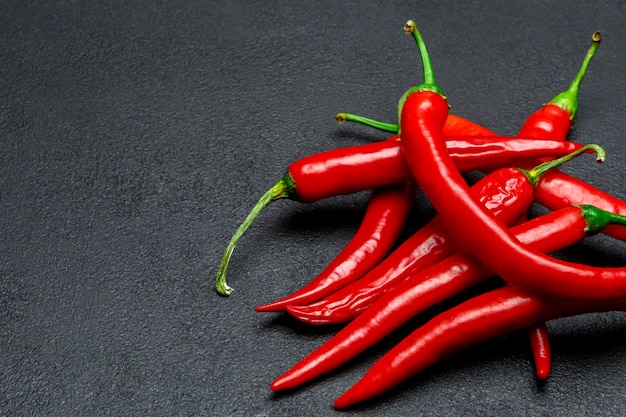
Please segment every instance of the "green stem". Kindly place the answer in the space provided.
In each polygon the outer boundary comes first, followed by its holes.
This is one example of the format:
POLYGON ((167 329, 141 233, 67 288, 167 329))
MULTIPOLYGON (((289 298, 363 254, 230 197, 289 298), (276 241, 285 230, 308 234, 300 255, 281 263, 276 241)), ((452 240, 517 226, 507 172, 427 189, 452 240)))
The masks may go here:
POLYGON ((434 74, 431 61, 425 43, 421 34, 417 29, 415 22, 412 20, 408 20, 404 26, 404 32, 413 36, 418 46, 420 53, 422 63, 424 80, 423 83, 417 86, 409 88, 400 98, 398 102, 398 120, 401 120, 402 109, 407 98, 412 94, 416 92, 430 91, 440 95, 445 99, 446 97, 442 90, 435 82, 434 74))
POLYGON ((556 95, 548 104, 556 105, 568 113, 572 121, 575 118, 578 107, 578 93, 583 80, 587 71, 587 69, 599 46, 602 38, 601 32, 597 31, 592 34, 592 42, 580 67, 575 77, 567 90, 556 95))
POLYGON ((621 215, 603 210, 597 207, 590 205, 578 205, 582 211, 582 214, 588 224, 584 231, 589 234, 594 234, 599 232, 609 225, 612 224, 626 225, 626 216, 621 215))
POLYGON ((348 113, 338 113, 335 117, 336 121, 340 124, 342 124, 347 121, 361 124, 372 127, 376 129, 388 132, 395 133, 399 132, 399 124, 394 124, 382 122, 365 117, 348 113))
POLYGON ((216 289, 219 294, 227 296, 234 290, 226 282, 226 275, 228 264, 237 243, 244 233, 265 207, 274 201, 286 198, 294 198, 295 194, 295 182, 288 172, 282 178, 261 197, 253 207, 248 215, 235 232, 227 246, 218 270, 216 280, 216 289))
POLYGON ((426 45, 421 34, 418 30, 414 21, 409 19, 404 26, 404 32, 413 36, 418 46, 420 53, 422 63, 424 80, 423 83, 418 86, 418 91, 432 91, 443 96, 444 95, 440 88, 436 84, 432 65, 426 45))
POLYGON ((529 170, 518 168, 528 179, 533 186, 537 185, 543 174, 551 169, 559 166, 566 162, 567 162, 588 151, 592 151, 596 153, 596 162, 605 162, 606 154, 603 148, 595 144, 589 144, 569 154, 556 159, 545 162, 529 170))

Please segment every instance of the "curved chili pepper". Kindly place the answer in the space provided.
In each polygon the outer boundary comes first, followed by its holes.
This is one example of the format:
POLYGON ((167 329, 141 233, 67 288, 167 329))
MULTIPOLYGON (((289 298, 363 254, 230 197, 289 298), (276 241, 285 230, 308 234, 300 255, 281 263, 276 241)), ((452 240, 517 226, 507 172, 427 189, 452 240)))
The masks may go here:
MULTIPOLYGON (((259 199, 232 237, 226 249, 217 273, 216 288, 221 295, 229 295, 233 289, 226 284, 226 272, 229 260, 238 241, 253 221, 269 203, 282 199, 289 199, 307 203, 313 202, 323 198, 373 189, 382 186, 412 181, 412 176, 407 166, 401 149, 399 137, 393 137, 384 142, 341 148, 303 158, 290 165, 285 175, 259 199)), ((461 172, 496 167, 542 156, 559 156, 580 148, 580 144, 559 142, 550 140, 539 143, 530 139, 511 137, 502 137, 495 143, 492 137, 450 138, 450 145, 447 149, 451 156, 459 165, 461 172)))
MULTIPOLYGON (((460 248, 450 237, 440 217, 435 218, 404 242, 384 260, 360 279, 344 287, 318 302, 306 305, 297 305, 298 298, 293 300, 286 310, 293 316, 302 321, 313 324, 335 324, 352 320, 368 308, 387 291, 410 276, 444 259, 460 248)), ((526 213, 533 201, 534 186, 544 173, 586 151, 587 147, 553 161, 543 163, 530 170, 511 168, 503 168, 485 176, 472 187, 472 191, 477 198, 506 225, 510 225, 526 213)), ((591 149, 595 149, 596 145, 589 145, 591 149)))
MULTIPOLYGON (((411 277, 393 288, 369 308, 342 329, 333 337, 273 382, 270 388, 277 390, 293 388, 331 371, 369 348, 416 315, 469 287, 488 278, 494 274, 475 257, 466 250, 457 253, 411 277)), ((611 223, 626 224, 626 217, 617 215, 589 206, 573 206, 549 213, 512 228, 511 232, 522 242, 542 252, 548 253, 564 248, 580 241, 590 234, 595 234, 611 223)), ((545 364, 539 361, 539 367, 543 368, 545 364)))
POLYGON ((438 315, 408 336, 376 362, 360 380, 334 402, 335 408, 345 408, 383 393, 449 355, 462 349, 501 335, 542 322, 559 318, 594 312, 626 310, 626 299, 591 303, 560 301, 556 303, 551 299, 544 299, 518 287, 506 286, 501 288, 482 294, 460 304, 438 315))
POLYGON ((409 95, 402 110, 402 138, 401 142, 406 160, 417 182, 435 209, 446 222, 446 227, 454 231, 457 238, 498 275, 512 284, 528 288, 543 294, 576 300, 606 300, 626 297, 626 268, 603 268, 566 262, 535 251, 519 243, 510 233, 473 195, 447 153, 442 128, 446 118, 448 106, 447 101, 437 88, 425 85, 426 91, 420 91, 409 95))
MULTIPOLYGON (((378 188, 372 191, 362 223, 355 235, 345 248, 327 266, 321 273, 289 299, 299 300, 315 300, 330 294, 362 276, 379 262, 395 244, 404 227, 415 197, 416 185, 412 182, 407 182, 403 184, 395 184, 378 188)), ((257 307, 256 311, 265 311, 262 307, 257 307)), ((267 311, 272 311, 271 306, 267 311)))

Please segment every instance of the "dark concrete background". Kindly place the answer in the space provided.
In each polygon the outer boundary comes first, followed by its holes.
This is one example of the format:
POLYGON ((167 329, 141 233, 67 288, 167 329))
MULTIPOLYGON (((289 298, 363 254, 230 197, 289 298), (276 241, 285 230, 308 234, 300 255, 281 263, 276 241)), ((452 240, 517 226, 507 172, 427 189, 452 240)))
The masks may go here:
MULTIPOLYGON (((570 140, 603 144, 610 157, 599 167, 587 156, 563 169, 624 199, 624 153, 626 41, 623 4, 619 1, 563 2, 554 0, 498 3, 471 1, 373 2, 204 1, 4 2, 0 19, 0 349, 0 416, 122 415, 127 416, 279 416, 538 415, 565 416, 626 414, 626 318, 622 312, 591 315, 549 322, 554 358, 553 374, 545 384, 537 384, 527 344, 522 334, 510 334, 455 355, 378 400, 344 412, 334 411, 332 401, 354 383, 400 336, 395 336, 330 375, 293 392, 273 396, 269 382, 334 334, 336 328, 311 328, 282 315, 254 313, 253 307, 290 293, 316 275, 347 242, 357 228, 367 200, 367 193, 329 199, 308 206, 286 201, 275 203, 251 227, 232 257, 228 280, 237 290, 230 298, 218 297, 213 288, 214 275, 228 239, 258 197, 277 180, 291 161, 314 152, 381 139, 387 135, 359 126, 337 126, 332 116, 343 110, 393 122, 397 97, 421 79, 421 68, 414 42, 401 31, 405 20, 415 18, 430 50, 439 85, 446 91, 455 112, 504 134, 515 134, 526 116, 568 85, 584 55, 594 30, 601 29, 605 37, 580 92, 580 109, 570 140)), ((558 255, 568 259, 601 264, 626 265, 625 245, 599 235, 558 255)), ((421 225, 433 212, 419 194, 407 233, 421 225)))

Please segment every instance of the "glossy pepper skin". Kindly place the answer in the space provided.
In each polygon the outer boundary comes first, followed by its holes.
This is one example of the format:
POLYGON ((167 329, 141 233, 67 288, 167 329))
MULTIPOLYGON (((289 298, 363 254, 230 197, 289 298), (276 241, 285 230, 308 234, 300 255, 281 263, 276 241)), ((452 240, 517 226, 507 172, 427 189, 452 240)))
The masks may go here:
MULTIPOLYGON (((376 188, 380 186, 404 182, 412 180, 412 175, 406 164, 401 148, 399 136, 385 141, 335 149, 300 159, 289 166, 284 181, 289 187, 289 198, 305 203, 309 203, 333 196, 353 193, 376 188)), ((496 141, 492 136, 480 137, 448 137, 446 141, 448 151, 460 171, 485 170, 514 165, 518 162, 541 157, 552 157, 565 155, 579 148, 581 144, 561 142, 549 139, 540 142, 528 138, 516 137, 500 137, 496 141)))
MULTIPOLYGON (((360 279, 317 302, 307 305, 290 304, 286 309, 290 314, 300 320, 311 324, 336 324, 346 322, 353 319, 366 310, 389 290, 412 275, 441 261, 461 248, 449 236, 440 217, 436 217, 405 241, 377 266, 360 279)), ((480 180, 471 188, 477 198, 505 224, 511 225, 523 214, 527 212, 533 201, 533 186, 522 172, 514 168, 501 168, 480 180)))
POLYGON ((454 236, 495 272, 510 283, 547 295, 576 300, 596 301, 622 298, 626 296, 626 268, 602 268, 565 262, 540 253, 521 244, 513 237, 503 224, 482 206, 472 194, 462 177, 452 162, 443 144, 442 128, 447 112, 447 101, 439 94, 427 91, 407 97, 402 114, 402 143, 406 159, 416 180, 450 230, 454 230, 454 236))
MULTIPOLYGON (((354 236, 341 252, 312 280, 288 299, 305 302, 321 298, 358 279, 378 263, 396 243, 404 227, 415 197, 416 187, 412 181, 401 184, 396 184, 380 187, 372 191, 362 223, 354 236)), ((256 311, 264 311, 261 307, 256 311)))
MULTIPOLYGON (((557 170, 553 170, 545 175, 539 184, 535 193, 535 198, 538 203, 549 209, 554 210, 564 207, 570 204, 590 204, 611 212, 626 216, 626 202, 593 186, 586 182, 557 170)), ((626 240, 626 227, 619 225, 611 225, 604 230, 603 233, 619 240, 626 240)))
POLYGON ((504 334, 554 319, 593 312, 626 310, 626 299, 590 303, 567 301, 556 302, 548 298, 542 298, 531 292, 511 285, 479 295, 452 308, 438 315, 412 333, 393 348, 374 364, 366 374, 334 403, 336 408, 344 408, 380 395, 453 353, 465 348, 504 334))
MULTIPOLYGON (((293 163, 282 178, 261 197, 235 232, 227 246, 218 269, 216 280, 216 290, 222 295, 229 295, 233 290, 226 282, 226 274, 229 262, 236 245, 249 226, 268 204, 280 199, 289 199, 307 203, 334 196, 368 190, 388 185, 412 181, 412 177, 407 167, 401 149, 398 136, 385 141, 358 146, 340 148, 303 158, 293 163)), ((492 137, 467 137, 465 138, 452 138, 448 150, 462 171, 491 168, 540 155, 547 156, 557 156, 566 154, 575 149, 580 149, 581 145, 570 143, 564 144, 550 139, 541 144, 518 137, 499 138, 499 142, 494 142, 492 137)))
MULTIPOLYGON (((415 188, 413 180, 403 184, 377 188, 372 192, 362 224, 354 237, 344 249, 320 274, 299 290, 279 300, 257 307, 256 311, 260 312, 283 311, 289 303, 302 304, 318 300, 352 281, 359 278, 377 264, 395 242, 413 201, 413 195, 415 188)), ((487 136, 497 136, 487 129, 466 119, 452 115, 447 119, 444 129, 446 135, 450 137, 487 136)), ((505 201, 508 197, 499 195, 496 202, 505 201)), ((389 140, 400 140, 397 136, 389 140)), ((507 193, 513 190, 507 189, 507 193)))
MULTIPOLYGON (((419 313, 492 276, 492 272, 466 250, 454 254, 442 261, 410 277, 393 288, 366 310, 343 328, 338 333, 280 377, 275 380, 271 387, 276 390, 296 387, 341 366, 378 342, 419 313)), ((512 228, 511 231, 519 241, 545 253, 556 251, 583 240, 587 235, 597 233, 613 221, 624 222, 625 218, 617 219, 594 208, 573 206, 549 213, 512 228)), ((546 370, 546 353, 536 352, 540 359, 536 365, 542 372, 546 370)), ((549 360, 547 366, 549 372, 549 360)))
MULTIPOLYGON (((568 89, 558 94, 550 101, 529 116, 518 133, 519 136, 527 135, 532 138, 543 139, 550 137, 559 140, 566 140, 577 113, 578 105, 578 93, 588 67, 600 44, 601 38, 600 32, 595 32, 592 36, 592 42, 577 72, 568 89)), ((540 323, 527 330, 535 366, 537 379, 544 380, 549 376, 551 364, 549 337, 546 323, 540 323)), ((560 191, 542 181, 541 187, 535 187, 544 191, 548 189, 555 193, 560 191)), ((554 169, 546 173, 548 175, 561 172, 554 169)), ((566 203, 558 208, 567 207, 566 203)), ((537 200, 537 191, 534 196, 537 200)), ((577 204, 583 204, 582 200, 577 204)), ((530 160, 527 164, 531 164, 530 160)))
POLYGON ((504 225, 483 207, 471 193, 463 178, 454 165, 445 147, 442 127, 447 116, 447 100, 436 91, 421 91, 409 95, 404 104, 401 121, 402 129, 401 142, 405 158, 416 180, 437 211, 445 220, 447 228, 453 231, 459 242, 470 248, 487 265, 508 282, 548 295, 576 300, 603 300, 626 297, 626 268, 607 269, 565 262, 540 253, 520 244, 511 235, 504 225))
POLYGON ((533 359, 535 365, 537 378, 544 381, 549 376, 551 368, 551 349, 549 341, 549 335, 546 323, 542 322, 527 329, 527 332, 531 347, 533 359))
MULTIPOLYGON (((452 250, 452 245, 446 243, 445 233, 439 233, 440 225, 428 224, 425 228, 407 241, 386 260, 357 282, 319 302, 304 307, 307 302, 314 301, 314 297, 304 297, 302 291, 269 305, 257 307, 257 311, 278 311, 287 304, 292 304, 289 308, 290 313, 300 319, 312 323, 336 323, 350 320, 368 307, 371 303, 408 274, 413 273, 441 259, 449 253, 446 249, 452 250)), ((570 129, 578 107, 577 95, 588 66, 598 47, 601 38, 598 33, 594 33, 591 45, 577 73, 568 89, 554 97, 550 102, 531 114, 523 125, 518 136, 536 139, 538 147, 543 139, 565 140, 570 129)), ((477 134, 489 137, 496 134, 487 129, 460 117, 448 114, 444 127, 444 136, 477 134)), ((349 118, 366 124, 387 125, 388 130, 399 131, 399 125, 393 126, 357 116, 344 114, 337 115, 342 120, 349 118)), ((546 373, 539 370, 538 375, 542 378, 546 373)), ((485 194, 476 194, 482 201, 485 194)), ((526 164, 540 164, 538 160, 526 164)), ((542 344, 538 345, 541 351, 545 351, 542 344)), ((446 145, 450 147, 451 142, 449 138, 446 145)), ((509 224, 508 220, 503 220, 504 224, 509 224)), ((536 337, 531 340, 540 342, 536 337)), ((310 283, 306 288, 312 288, 310 283)))

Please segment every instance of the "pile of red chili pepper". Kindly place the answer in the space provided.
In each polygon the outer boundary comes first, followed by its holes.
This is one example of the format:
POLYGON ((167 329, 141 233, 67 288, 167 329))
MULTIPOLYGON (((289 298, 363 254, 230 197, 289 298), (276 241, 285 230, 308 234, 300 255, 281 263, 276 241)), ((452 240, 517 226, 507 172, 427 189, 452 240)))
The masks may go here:
POLYGON ((550 349, 546 321, 585 313, 626 310, 626 267, 601 267, 563 261, 549 255, 600 232, 620 240, 626 240, 626 202, 559 170, 558 166, 582 154, 594 153, 598 162, 605 158, 601 146, 565 142, 578 108, 577 95, 588 66, 600 44, 601 36, 597 31, 571 86, 529 116, 515 137, 504 137, 466 119, 449 113, 448 99, 436 84, 426 45, 414 22, 409 20, 403 29, 414 38, 419 49, 424 75, 423 83, 408 90, 398 101, 398 124, 379 122, 365 117, 344 113, 337 114, 337 120, 360 123, 394 134, 386 141, 331 150, 307 157, 292 163, 280 181, 264 194, 228 244, 216 279, 217 292, 228 296, 232 290, 225 282, 226 269, 236 243, 267 204, 285 198, 305 203, 349 193, 372 190, 363 220, 353 239, 321 273, 296 292, 256 308, 260 312, 284 312, 313 325, 345 323, 338 333, 270 384, 273 391, 294 388, 335 369, 378 342, 418 314, 486 281, 494 283, 483 291, 435 315, 380 358, 356 384, 335 401, 335 407, 344 408, 376 396, 461 349, 516 330, 527 330, 538 379, 546 379, 550 371, 550 349), (399 242, 417 192, 424 192, 438 215, 406 240, 399 242), (470 187, 462 173, 479 170, 484 176, 470 187), (548 209, 546 214, 530 218, 529 210, 534 202, 548 209))

